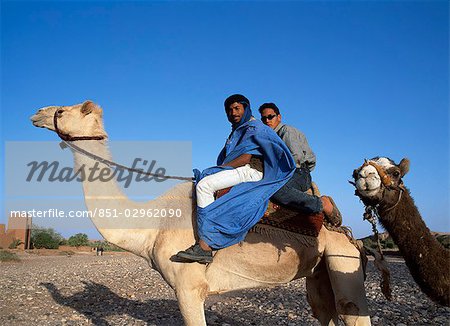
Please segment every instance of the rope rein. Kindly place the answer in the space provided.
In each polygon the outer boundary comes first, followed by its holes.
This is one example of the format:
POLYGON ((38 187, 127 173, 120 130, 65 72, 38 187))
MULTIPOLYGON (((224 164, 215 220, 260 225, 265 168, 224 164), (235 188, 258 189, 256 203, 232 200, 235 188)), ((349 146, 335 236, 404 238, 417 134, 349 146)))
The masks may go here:
POLYGON ((377 229, 377 224, 379 217, 378 212, 376 207, 368 206, 366 206, 365 211, 363 215, 363 220, 366 220, 371 224, 373 233, 377 244, 377 250, 383 260, 385 258, 384 257, 381 246, 379 233, 377 229))

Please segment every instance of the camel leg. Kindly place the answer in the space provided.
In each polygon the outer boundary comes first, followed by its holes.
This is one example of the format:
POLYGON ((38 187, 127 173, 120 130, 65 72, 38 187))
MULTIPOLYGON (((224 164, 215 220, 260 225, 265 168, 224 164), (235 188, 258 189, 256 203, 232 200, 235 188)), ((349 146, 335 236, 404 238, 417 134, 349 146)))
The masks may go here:
POLYGON ((330 281, 326 265, 323 259, 316 268, 315 269, 314 274, 306 278, 307 299, 312 309, 313 316, 318 319, 322 326, 333 326, 338 325, 338 314, 336 309, 333 290, 330 281))
POLYGON ((208 290, 208 285, 205 283, 201 283, 197 285, 197 286, 190 281, 189 284, 180 284, 176 289, 176 294, 178 301, 179 307, 184 320, 185 326, 197 326, 206 325, 206 321, 204 309, 204 303, 207 296, 208 290))
POLYGON ((324 254, 333 291, 335 296, 336 308, 340 318, 344 321, 345 325, 371 325, 364 285, 364 276, 362 263, 359 252, 348 240, 343 234, 333 232, 330 239, 328 239, 324 254))

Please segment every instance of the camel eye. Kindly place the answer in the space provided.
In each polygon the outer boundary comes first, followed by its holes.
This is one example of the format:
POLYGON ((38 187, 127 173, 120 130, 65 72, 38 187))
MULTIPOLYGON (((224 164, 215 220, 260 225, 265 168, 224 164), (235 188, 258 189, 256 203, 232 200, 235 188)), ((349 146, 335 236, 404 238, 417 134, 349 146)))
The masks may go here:
POLYGON ((395 171, 393 174, 393 176, 397 178, 398 177, 400 176, 400 172, 399 171, 395 171))
POLYGON ((64 111, 63 109, 58 109, 57 112, 60 116, 64 111))

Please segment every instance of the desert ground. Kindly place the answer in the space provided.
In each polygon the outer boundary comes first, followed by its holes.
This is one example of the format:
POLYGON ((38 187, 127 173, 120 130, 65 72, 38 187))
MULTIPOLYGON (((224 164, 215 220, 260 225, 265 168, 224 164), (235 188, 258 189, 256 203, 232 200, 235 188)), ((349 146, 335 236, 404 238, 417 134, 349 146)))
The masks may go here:
MULTIPOLYGON (((127 253, 107 253, 103 256, 97 256, 93 253, 78 253, 74 255, 66 255, 60 252, 42 254, 19 252, 20 262, 0 262, 0 325, 183 325, 174 294, 158 273, 150 269, 143 259, 127 253)), ((305 280, 298 280, 286 285, 268 289, 254 289, 209 297, 206 304, 206 317, 209 325, 320 325, 312 316, 306 300, 305 280)), ((369 305, 373 325, 450 325, 450 308, 442 307, 430 301, 414 283, 403 261, 398 258, 389 258, 392 277, 392 285, 394 298, 392 302, 386 300, 379 289, 379 274, 375 271, 373 263, 369 261, 366 288, 369 305)))

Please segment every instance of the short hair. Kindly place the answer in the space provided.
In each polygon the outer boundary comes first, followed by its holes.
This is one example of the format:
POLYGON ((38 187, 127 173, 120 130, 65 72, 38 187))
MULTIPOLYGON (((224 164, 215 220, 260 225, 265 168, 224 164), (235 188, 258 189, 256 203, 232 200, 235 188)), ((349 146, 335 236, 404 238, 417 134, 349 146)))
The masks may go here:
POLYGON ((278 108, 275 103, 268 102, 270 103, 265 103, 260 106, 259 109, 259 113, 262 114, 263 110, 268 109, 272 109, 275 113, 275 114, 279 115, 280 113, 279 109, 278 108))
POLYGON ((224 105, 225 109, 227 109, 231 106, 230 105, 236 102, 239 103, 245 103, 244 107, 249 106, 250 106, 250 101, 244 96, 240 94, 234 94, 230 96, 224 101, 224 105))

